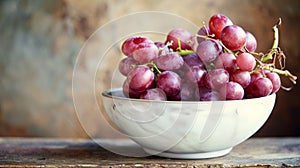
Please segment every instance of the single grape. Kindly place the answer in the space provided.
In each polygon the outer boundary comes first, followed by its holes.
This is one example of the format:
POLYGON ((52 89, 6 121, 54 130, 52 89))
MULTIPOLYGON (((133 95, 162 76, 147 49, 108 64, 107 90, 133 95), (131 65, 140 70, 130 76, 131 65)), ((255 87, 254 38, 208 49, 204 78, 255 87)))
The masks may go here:
POLYGON ((240 27, 236 25, 231 25, 227 26, 222 30, 220 39, 224 46, 229 49, 234 51, 242 49, 245 46, 246 42, 246 34, 244 30, 240 27))
POLYGON ((200 101, 214 101, 225 100, 225 99, 221 97, 220 93, 216 91, 207 91, 209 92, 202 93, 200 96, 200 101))
POLYGON ((204 40, 206 41, 202 41, 198 46, 196 52, 199 57, 201 60, 202 61, 208 63, 206 62, 211 62, 215 60, 219 55, 222 51, 222 47, 221 46, 218 42, 210 40, 204 40))
POLYGON ((186 72, 185 76, 187 81, 192 84, 197 84, 199 86, 204 86, 205 82, 205 77, 207 73, 207 71, 198 66, 194 66, 189 68, 186 70, 186 72))
POLYGON ((167 98, 165 94, 161 89, 157 88, 151 88, 153 89, 149 89, 144 92, 140 95, 140 99, 153 100, 158 100, 163 101, 167 100, 167 98))
MULTIPOLYGON (((205 26, 201 27, 198 31, 197 34, 201 36, 206 36, 210 35, 210 33, 209 26, 205 26)), ((198 44, 205 40, 205 38, 201 37, 197 37, 197 40, 198 44)))
POLYGON ((124 41, 121 47, 121 49, 124 55, 128 56, 132 56, 132 54, 139 44, 149 41, 149 39, 145 37, 141 36, 134 36, 129 38, 124 41))
POLYGON ((236 69, 236 57, 231 53, 227 53, 226 51, 225 53, 221 53, 216 59, 214 63, 215 68, 222 68, 228 71, 229 72, 231 72, 236 69))
POLYGON ((132 90, 129 86, 129 84, 127 80, 125 80, 122 87, 123 91, 123 93, 125 96, 126 97, 132 98, 136 98, 136 99, 140 97, 140 95, 144 92, 142 91, 140 92, 132 90))
POLYGON ((231 20, 226 16, 221 14, 216 14, 212 16, 209 21, 209 29, 212 34, 214 34, 216 39, 220 39, 221 35, 221 32, 224 28, 225 27, 229 25, 232 25, 233 24, 231 20))
POLYGON ((251 80, 251 76, 249 72, 247 71, 237 70, 233 72, 232 72, 230 76, 230 79, 231 81, 239 83, 243 88, 245 88, 250 84, 251 80))
POLYGON ((195 92, 198 92, 198 87, 186 82, 184 82, 183 84, 182 82, 182 87, 180 93, 179 92, 180 98, 183 101, 190 101, 195 100, 195 92))
POLYGON ((203 69, 205 69, 205 64, 204 64, 196 53, 193 53, 188 55, 183 57, 184 62, 190 67, 197 66, 198 66, 203 69))
POLYGON ((246 49, 250 52, 254 52, 256 50, 257 46, 257 41, 255 37, 252 33, 248 32, 246 32, 246 46, 245 44, 246 49))
POLYGON ((281 81, 280 77, 277 73, 268 71, 266 71, 265 74, 267 78, 271 80, 273 87, 272 93, 275 93, 280 89, 281 85, 281 81))
POLYGON ((236 59, 237 66, 242 70, 245 71, 250 71, 254 69, 256 65, 256 61, 254 56, 248 53, 242 53, 238 55, 236 59))
POLYGON ((150 69, 148 66, 142 65, 138 65, 128 73, 127 78, 128 79, 126 79, 131 90, 138 92, 142 92, 149 88, 151 86, 154 79, 154 74, 150 69))
POLYGON ((128 73, 137 65, 138 65, 138 62, 131 57, 127 57, 123 58, 120 62, 118 67, 119 69, 119 71, 122 75, 127 76, 128 73))
POLYGON ((229 81, 229 73, 224 69, 214 69, 210 71, 209 71, 206 76, 206 81, 205 83, 207 88, 214 90, 218 89, 224 85, 229 81))
POLYGON ((181 79, 178 74, 174 73, 176 72, 169 71, 165 71, 158 75, 156 83, 158 88, 162 89, 168 97, 178 95, 181 89, 181 79))
POLYGON ((158 51, 159 53, 157 46, 152 42, 146 42, 139 44, 136 48, 132 54, 133 58, 140 63, 142 63, 142 64, 150 62, 158 57, 158 51))
POLYGON ((155 61, 156 64, 159 69, 164 70, 175 70, 179 69, 183 66, 184 62, 183 58, 178 54, 175 52, 170 52, 164 55, 159 56, 155 61))
POLYGON ((246 89, 247 98, 252 98, 263 97, 268 95, 272 93, 273 87, 271 80, 265 77, 261 77, 259 78, 258 78, 251 83, 250 84, 246 89))
POLYGON ((192 50, 192 48, 194 44, 193 35, 188 31, 184 29, 180 28, 175 28, 170 31, 167 36, 165 44, 170 43, 172 43, 173 44, 169 47, 172 48, 174 52, 175 51, 177 50, 179 46, 178 43, 178 38, 180 41, 180 46, 182 50, 188 49, 186 50, 192 50))
POLYGON ((220 92, 221 92, 220 94, 224 96, 225 98, 226 96, 226 100, 241 100, 244 96, 244 90, 242 86, 238 83, 230 81, 230 82, 227 83, 221 87, 220 92))

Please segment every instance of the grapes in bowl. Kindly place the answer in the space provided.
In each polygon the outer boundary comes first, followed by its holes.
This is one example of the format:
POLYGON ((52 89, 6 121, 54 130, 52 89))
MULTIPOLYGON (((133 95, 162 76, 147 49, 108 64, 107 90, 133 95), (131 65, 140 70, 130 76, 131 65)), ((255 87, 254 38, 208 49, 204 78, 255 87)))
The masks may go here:
POLYGON ((273 27, 274 35, 274 41, 271 49, 266 53, 256 52, 257 44, 255 36, 232 22, 226 15, 216 14, 210 18, 208 24, 201 27, 195 35, 184 29, 178 28, 169 31, 164 42, 156 41, 144 36, 133 36, 128 38, 122 43, 121 50, 124 56, 118 67, 120 73, 126 77, 121 88, 105 90, 102 94, 102 99, 107 115, 118 130, 142 146, 145 151, 150 154, 176 158, 207 158, 225 155, 236 145, 242 142, 254 134, 266 121, 274 106, 277 92, 282 86, 280 76, 287 77, 295 84, 297 78, 284 68, 284 62, 285 56, 283 52, 278 46, 278 30, 281 20, 273 27))

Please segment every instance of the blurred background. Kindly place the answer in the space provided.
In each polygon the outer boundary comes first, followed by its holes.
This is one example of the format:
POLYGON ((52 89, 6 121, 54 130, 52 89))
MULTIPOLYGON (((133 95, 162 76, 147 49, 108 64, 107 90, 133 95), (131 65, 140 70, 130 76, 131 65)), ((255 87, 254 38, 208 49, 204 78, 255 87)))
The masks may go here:
MULTIPOLYGON (((230 0, 224 1, 202 0, 187 0, 183 1, 165 0, 140 1, 136 0, 91 0, 87 1, 63 0, 48 0, 44 1, 28 0, 0 0, 0 136, 51 137, 66 137, 85 138, 89 136, 79 120, 89 121, 90 126, 95 123, 93 114, 82 115, 83 119, 79 119, 75 111, 72 96, 72 76, 76 58, 85 41, 101 26, 110 21, 119 17, 136 12, 151 11, 161 11, 173 13, 189 20, 195 24, 201 26, 203 21, 207 22, 210 16, 217 13, 221 13, 226 15, 237 24, 245 28, 254 34, 258 41, 258 51, 267 51, 271 46, 273 39, 272 27, 281 16, 283 22, 280 28, 280 46, 287 56, 286 68, 300 77, 300 35, 299 31, 300 23, 300 0, 294 0, 230 0)), ((296 84, 290 92, 280 90, 277 95, 277 101, 272 114, 265 125, 257 132, 254 136, 300 136, 300 104, 299 99, 300 85, 296 84)), ((89 134, 95 134, 99 131, 106 134, 110 134, 99 122, 97 128, 89 131, 89 134)), ((85 72, 89 73, 89 65, 87 62, 84 66, 85 72)), ((112 70, 108 64, 105 73, 110 74, 112 70)), ((97 46, 102 43, 96 43, 93 47, 97 51, 97 46)), ((148 18, 150 23, 154 18, 148 18)), ((84 74, 81 75, 84 83, 84 74)), ((90 106, 87 101, 86 106, 90 106)))

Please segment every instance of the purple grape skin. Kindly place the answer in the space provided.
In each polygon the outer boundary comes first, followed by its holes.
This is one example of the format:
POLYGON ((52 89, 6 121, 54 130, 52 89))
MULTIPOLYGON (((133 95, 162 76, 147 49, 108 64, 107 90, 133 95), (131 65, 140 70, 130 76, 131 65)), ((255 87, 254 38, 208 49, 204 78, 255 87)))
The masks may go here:
POLYGON ((142 64, 150 62, 158 57, 158 51, 159 53, 157 46, 153 43, 155 42, 146 42, 138 45, 132 54, 133 58, 140 63, 142 63, 142 64))
POLYGON ((166 38, 165 44, 170 43, 171 41, 172 45, 169 47, 172 48, 174 52, 175 51, 177 50, 179 46, 178 43, 178 38, 180 41, 180 45, 182 50, 188 49, 186 50, 192 50, 193 42, 193 35, 188 31, 184 29, 180 28, 174 28, 176 29, 172 29, 168 34, 166 38))
POLYGON ((203 69, 205 69, 205 64, 204 64, 196 53, 191 53, 193 54, 190 54, 186 56, 183 57, 183 59, 186 65, 190 66, 188 67, 198 66, 203 69))
POLYGON ((280 77, 277 73, 268 71, 266 71, 265 74, 267 78, 271 80, 273 86, 272 93, 275 93, 280 89, 281 85, 281 81, 280 77))
POLYGON ((165 71, 158 75, 156 83, 157 83, 157 87, 163 90, 167 96, 168 97, 177 95, 180 92, 181 88, 181 79, 178 74, 174 73, 176 72, 169 71, 165 71))
POLYGON ((154 74, 150 69, 148 66, 142 65, 138 65, 128 73, 126 81, 128 82, 129 88, 133 90, 134 91, 138 92, 142 92, 149 88, 151 86, 154 79, 154 74))
POLYGON ((127 76, 129 72, 133 69, 135 65, 138 65, 138 62, 131 57, 127 57, 123 58, 120 62, 118 67, 119 69, 119 71, 122 75, 127 76))
POLYGON ((209 92, 202 93, 200 96, 200 101, 214 101, 225 100, 223 99, 222 99, 219 93, 220 92, 214 91, 207 91, 209 92))
POLYGON ((193 85, 190 83, 184 82, 182 85, 181 91, 180 92, 180 96, 182 101, 190 101, 195 100, 195 92, 198 92, 198 87, 194 85, 193 85))
POLYGON ((183 58, 178 54, 175 52, 170 52, 164 55, 159 56, 155 61, 155 62, 157 66, 160 70, 166 70, 171 71, 179 69, 183 66, 184 62, 183 58))
POLYGON ((206 40, 202 42, 197 46, 196 52, 199 57, 201 61, 205 62, 205 63, 214 61, 219 55, 222 51, 222 49, 221 45, 217 42, 210 40, 206 40))
POLYGON ((206 86, 207 88, 215 90, 220 88, 221 87, 229 81, 229 73, 224 69, 215 69, 210 71, 209 71, 206 76, 206 86))
POLYGON ((142 92, 138 92, 133 90, 129 87, 129 84, 127 80, 125 80, 122 87, 123 91, 123 93, 125 96, 126 97, 130 98, 134 98, 138 99, 143 92, 142 90, 142 92))
POLYGON ((273 87, 271 80, 265 77, 259 77, 253 81, 245 90, 246 92, 247 98, 252 98, 263 97, 268 95, 272 93, 273 87))
POLYGON ((232 72, 230 76, 230 79, 231 81, 239 83, 243 88, 245 88, 250 84, 251 80, 251 76, 249 72, 247 71, 237 70, 233 72, 232 72))
POLYGON ((228 71, 229 72, 231 72, 236 69, 236 57, 231 53, 224 52, 226 53, 221 53, 216 59, 214 63, 215 68, 222 68, 228 71))
POLYGON ((224 28, 221 33, 221 41, 225 47, 231 50, 236 51, 241 49, 245 46, 246 42, 246 34, 244 30, 240 27, 236 25, 229 25, 224 28))
POLYGON ((250 52, 254 52, 256 50, 257 46, 257 41, 255 37, 252 33, 248 32, 246 32, 246 46, 245 44, 246 49, 250 52))
POLYGON ((138 46, 139 44, 147 42, 145 43, 151 42, 151 40, 150 40, 146 37, 140 36, 133 36, 129 38, 124 41, 121 47, 122 53, 127 56, 130 57, 132 56, 132 54, 138 46))
POLYGON ((166 94, 160 89, 158 88, 151 88, 153 89, 149 89, 144 92, 140 95, 140 99, 152 100, 156 100, 163 101, 167 100, 166 94))
POLYGON ((194 66, 189 68, 186 70, 185 76, 187 81, 192 84, 197 84, 199 86, 204 86, 205 84, 205 77, 207 73, 206 70, 205 70, 198 66, 194 66))
POLYGON ((227 99, 225 100, 241 100, 244 96, 244 90, 242 86, 238 83, 230 81, 231 82, 229 82, 222 86, 222 88, 220 90, 221 93, 219 93, 227 99))

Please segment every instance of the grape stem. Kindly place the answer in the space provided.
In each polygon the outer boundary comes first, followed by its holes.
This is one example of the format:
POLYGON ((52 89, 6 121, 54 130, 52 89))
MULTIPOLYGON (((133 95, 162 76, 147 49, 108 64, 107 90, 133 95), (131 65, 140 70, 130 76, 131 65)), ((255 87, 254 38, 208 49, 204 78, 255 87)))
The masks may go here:
POLYGON ((182 56, 186 56, 190 54, 195 53, 193 50, 187 50, 189 49, 182 50, 181 47, 181 43, 179 38, 177 39, 178 47, 176 50, 176 54, 177 53, 182 56))
POLYGON ((277 50, 279 43, 279 32, 278 28, 281 24, 282 20, 281 22, 281 18, 280 17, 276 25, 274 25, 272 29, 274 33, 274 39, 272 47, 270 52, 265 56, 260 59, 262 60, 260 61, 265 62, 269 60, 273 59, 273 55, 277 52, 277 50))
POLYGON ((150 66, 150 67, 155 69, 151 70, 154 71, 154 70, 159 74, 161 74, 161 72, 157 66, 152 60, 151 62, 149 62, 142 65, 150 66))

